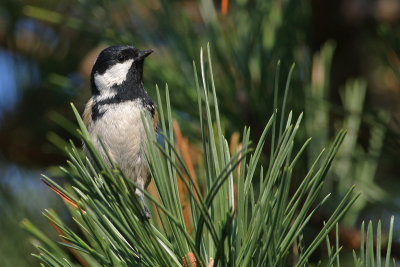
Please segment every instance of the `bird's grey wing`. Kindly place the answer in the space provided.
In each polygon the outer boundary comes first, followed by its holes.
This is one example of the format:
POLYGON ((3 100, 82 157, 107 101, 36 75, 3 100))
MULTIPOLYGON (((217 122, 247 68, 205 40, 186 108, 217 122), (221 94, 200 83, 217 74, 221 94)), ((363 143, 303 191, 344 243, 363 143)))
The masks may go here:
POLYGON ((150 114, 152 118, 153 126, 155 130, 157 129, 159 121, 159 116, 154 104, 153 101, 150 100, 150 104, 149 102, 146 106, 146 108, 150 114))

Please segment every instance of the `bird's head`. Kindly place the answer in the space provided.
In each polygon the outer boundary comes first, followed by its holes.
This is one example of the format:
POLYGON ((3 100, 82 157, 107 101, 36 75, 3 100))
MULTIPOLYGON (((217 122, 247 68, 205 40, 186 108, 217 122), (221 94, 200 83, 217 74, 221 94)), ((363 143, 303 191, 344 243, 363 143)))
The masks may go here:
POLYGON ((143 83, 142 79, 144 58, 151 54, 153 50, 146 50, 140 51, 136 48, 132 46, 119 45, 117 46, 112 46, 105 49, 100 53, 96 60, 91 73, 91 79, 92 95, 97 96, 102 95, 107 96, 107 95, 111 96, 119 91, 123 91, 134 90, 138 87, 143 87, 143 83))

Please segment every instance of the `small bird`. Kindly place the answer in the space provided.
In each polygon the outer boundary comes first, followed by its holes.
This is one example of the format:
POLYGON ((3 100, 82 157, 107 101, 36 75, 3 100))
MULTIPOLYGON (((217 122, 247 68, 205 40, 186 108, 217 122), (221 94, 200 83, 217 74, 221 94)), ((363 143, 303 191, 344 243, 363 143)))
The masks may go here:
MULTIPOLYGON (((145 156, 141 148, 146 140, 146 133, 142 120, 141 113, 148 112, 152 117, 154 129, 158 126, 158 115, 154 103, 144 88, 143 79, 143 71, 144 59, 154 51, 146 50, 140 51, 133 46, 119 45, 106 48, 100 53, 96 60, 91 73, 91 83, 92 95, 86 105, 83 117, 84 122, 95 146, 103 158, 108 162, 107 156, 100 142, 99 137, 103 142, 111 158, 120 168, 124 174, 138 184, 142 190, 147 187, 151 179, 145 156)), ((150 218, 150 214, 146 205, 143 192, 137 188, 135 192, 143 204, 146 218, 150 218)), ((84 148, 87 154, 89 152, 84 148)))

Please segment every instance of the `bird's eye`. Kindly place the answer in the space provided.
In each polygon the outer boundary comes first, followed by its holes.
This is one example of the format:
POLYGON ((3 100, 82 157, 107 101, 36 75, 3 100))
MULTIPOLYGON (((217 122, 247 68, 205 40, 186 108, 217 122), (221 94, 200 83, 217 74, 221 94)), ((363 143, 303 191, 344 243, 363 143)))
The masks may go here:
POLYGON ((117 56, 117 58, 119 62, 123 62, 125 58, 124 55, 120 54, 117 56))

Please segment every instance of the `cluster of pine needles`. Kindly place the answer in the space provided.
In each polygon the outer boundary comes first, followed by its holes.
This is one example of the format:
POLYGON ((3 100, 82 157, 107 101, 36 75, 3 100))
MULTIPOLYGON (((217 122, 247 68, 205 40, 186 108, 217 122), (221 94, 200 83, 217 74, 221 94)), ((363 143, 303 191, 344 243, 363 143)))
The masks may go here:
MULTIPOLYGON (((339 257, 341 250, 337 224, 358 197, 351 187, 319 231, 308 243, 304 241, 303 234, 311 219, 321 206, 330 200, 330 195, 321 196, 323 185, 328 171, 345 136, 345 131, 339 131, 331 144, 317 156, 294 192, 290 192, 294 168, 311 140, 307 140, 299 149, 293 144, 302 120, 302 114, 297 116, 290 111, 285 118, 285 99, 278 109, 278 83, 275 83, 275 108, 258 141, 253 144, 250 140, 250 128, 244 128, 240 144, 233 152, 223 132, 220 119, 209 46, 206 61, 200 52, 200 81, 195 63, 193 63, 198 100, 198 116, 201 132, 202 156, 201 168, 193 169, 176 146, 168 86, 163 99, 157 87, 158 106, 161 122, 159 133, 154 132, 153 127, 145 127, 149 139, 143 148, 146 153, 152 179, 156 188, 155 194, 143 193, 152 205, 152 217, 148 221, 145 217, 142 205, 134 193, 137 184, 126 178, 116 165, 109 166, 95 149, 77 110, 72 106, 79 125, 79 135, 90 152, 91 162, 72 141, 66 149, 69 156, 68 166, 60 168, 68 178, 69 184, 62 187, 53 179, 43 175, 43 181, 67 201, 75 226, 70 226, 54 210, 46 210, 45 215, 60 235, 60 240, 56 242, 47 237, 28 221, 24 221, 23 225, 37 240, 38 254, 34 254, 44 266, 52 266, 286 266, 290 263, 299 266, 307 266, 314 251, 326 243, 324 264, 341 266, 339 257), (261 166, 260 159, 267 141, 271 149, 267 166, 261 166), (328 236, 336 226, 336 244, 332 245, 328 236), (182 203, 182 191, 187 192, 187 203, 182 203), (184 216, 183 208, 189 211, 190 216, 184 216), (204 181, 204 189, 199 186, 199 180, 204 181), (179 190, 178 183, 184 186, 185 190, 179 190)), ((381 266, 381 226, 379 222, 375 241, 371 222, 364 241, 364 223, 362 227, 360 255, 354 254, 354 266, 381 266)), ((392 217, 385 261, 385 267, 391 263, 390 251, 393 233, 393 221, 392 217)), ((286 99, 293 67, 289 73, 284 93, 286 99)), ((143 115, 144 126, 151 125, 150 119, 143 115)))

